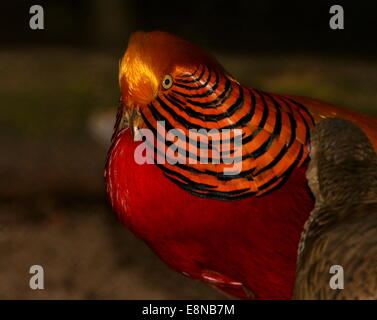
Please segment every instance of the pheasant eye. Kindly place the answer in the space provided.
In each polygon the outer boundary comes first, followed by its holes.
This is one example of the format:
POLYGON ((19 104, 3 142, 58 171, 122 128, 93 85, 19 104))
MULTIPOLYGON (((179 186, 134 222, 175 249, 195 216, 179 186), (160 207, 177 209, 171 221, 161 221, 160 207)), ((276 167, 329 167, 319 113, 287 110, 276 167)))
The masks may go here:
POLYGON ((165 75, 165 76, 162 82, 162 86, 165 90, 170 88, 173 84, 173 78, 169 75, 165 75))

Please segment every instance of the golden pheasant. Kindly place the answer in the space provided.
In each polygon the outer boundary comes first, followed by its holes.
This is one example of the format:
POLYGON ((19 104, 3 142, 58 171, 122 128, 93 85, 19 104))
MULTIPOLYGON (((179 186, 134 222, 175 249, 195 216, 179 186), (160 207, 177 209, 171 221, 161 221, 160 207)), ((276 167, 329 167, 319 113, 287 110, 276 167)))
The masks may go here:
POLYGON ((377 122, 375 118, 343 109, 317 100, 295 96, 274 94, 241 85, 209 54, 200 48, 171 34, 156 31, 147 33, 137 32, 131 36, 127 50, 120 64, 119 77, 121 101, 108 158, 105 177, 108 196, 112 206, 122 222, 137 236, 145 241, 167 265, 189 277, 207 282, 226 292, 242 298, 271 299, 288 299, 292 297, 298 245, 303 226, 315 204, 305 177, 308 156, 309 130, 319 118, 337 116, 352 119, 362 127, 377 147, 377 122), (207 161, 196 161, 202 153, 211 150, 207 161), (212 131, 224 132, 223 136, 212 135, 212 131))

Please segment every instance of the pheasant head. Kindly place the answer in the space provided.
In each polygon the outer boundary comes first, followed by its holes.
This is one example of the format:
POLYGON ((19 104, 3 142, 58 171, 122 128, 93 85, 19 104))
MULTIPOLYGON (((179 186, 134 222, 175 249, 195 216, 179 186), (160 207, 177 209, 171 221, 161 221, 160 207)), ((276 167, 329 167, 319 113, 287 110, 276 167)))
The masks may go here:
POLYGON ((174 82, 177 77, 188 77, 198 71, 201 66, 217 70, 225 74, 224 70, 214 57, 197 46, 189 42, 171 34, 159 31, 151 32, 136 32, 132 34, 129 40, 128 47, 120 63, 119 76, 119 83, 121 91, 121 100, 125 110, 131 129, 132 125, 143 126, 140 117, 140 110, 146 108, 149 103, 156 99, 161 92, 165 93, 170 90, 174 90, 174 82))

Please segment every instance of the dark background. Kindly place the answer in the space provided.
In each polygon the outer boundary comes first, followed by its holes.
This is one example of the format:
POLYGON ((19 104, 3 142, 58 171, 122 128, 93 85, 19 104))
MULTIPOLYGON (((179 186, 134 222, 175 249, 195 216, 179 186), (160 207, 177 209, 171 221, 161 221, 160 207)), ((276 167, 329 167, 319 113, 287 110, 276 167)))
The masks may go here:
POLYGON ((9 1, 1 3, 0 36, 0 254, 0 299, 69 298, 131 299, 140 298, 218 298, 223 297, 204 284, 191 281, 165 267, 146 246, 121 225, 107 204, 103 183, 103 169, 119 93, 117 76, 118 62, 126 48, 129 34, 137 30, 163 30, 173 32, 213 52, 229 72, 244 84, 269 91, 309 96, 377 116, 377 89, 376 31, 377 3, 373 1, 344 2, 334 1, 141 1, 103 0, 51 1, 9 1), (30 265, 41 264, 45 270, 45 290, 33 291, 28 287, 30 265), (329 7, 335 4, 342 4, 345 12, 345 30, 329 29, 329 7), (43 5, 45 15, 45 30, 29 29, 29 7, 35 4, 43 5))
POLYGON ((346 2, 342 1, 275 1, 271 0, 259 1, 242 0, 234 1, 188 1, 118 0, 104 1, 98 0, 60 1, 56 0, 40 1, 17 0, 2 3, 1 45, 56 45, 105 47, 114 49, 124 46, 128 35, 135 30, 153 30, 158 29, 176 33, 181 36, 212 49, 242 52, 273 50, 292 51, 311 51, 323 53, 334 53, 338 50, 344 50, 348 53, 371 54, 376 52, 377 44, 375 40, 377 5, 375 1, 346 2), (27 22, 29 18, 28 8, 34 4, 41 4, 46 11, 45 23, 46 27, 45 31, 34 32, 29 27, 27 22), (335 4, 342 5, 346 14, 344 31, 332 31, 328 26, 330 6, 335 4))

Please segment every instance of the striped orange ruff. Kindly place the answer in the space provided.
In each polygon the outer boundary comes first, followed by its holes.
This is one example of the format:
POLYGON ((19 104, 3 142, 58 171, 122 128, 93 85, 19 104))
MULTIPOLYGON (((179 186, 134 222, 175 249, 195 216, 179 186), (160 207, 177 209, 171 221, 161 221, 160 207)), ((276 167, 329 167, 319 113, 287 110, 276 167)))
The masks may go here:
MULTIPOLYGON (((165 121, 166 130, 181 129, 188 137, 190 129, 220 130, 229 129, 242 129, 242 157, 234 161, 242 161, 242 171, 234 175, 224 175, 224 168, 230 165, 223 163, 189 163, 189 144, 194 144, 199 153, 201 148, 196 141, 183 139, 173 142, 177 145, 185 144, 185 148, 177 151, 188 158, 184 164, 157 164, 169 179, 192 194, 203 197, 227 200, 235 200, 251 196, 261 196, 279 187, 295 167, 300 166, 308 157, 309 130, 315 122, 306 107, 290 98, 279 95, 266 93, 255 89, 243 87, 229 76, 203 65, 194 72, 183 72, 175 76, 173 85, 169 89, 160 91, 156 98, 140 111, 145 124, 155 135, 154 152, 155 158, 165 151, 158 147, 157 139, 161 139, 157 131, 157 121, 165 121)), ((216 141, 208 141, 209 145, 221 145, 221 151, 226 147, 230 155, 234 151, 232 139, 216 141)), ((162 148, 167 148, 173 143, 165 140, 162 148)))

